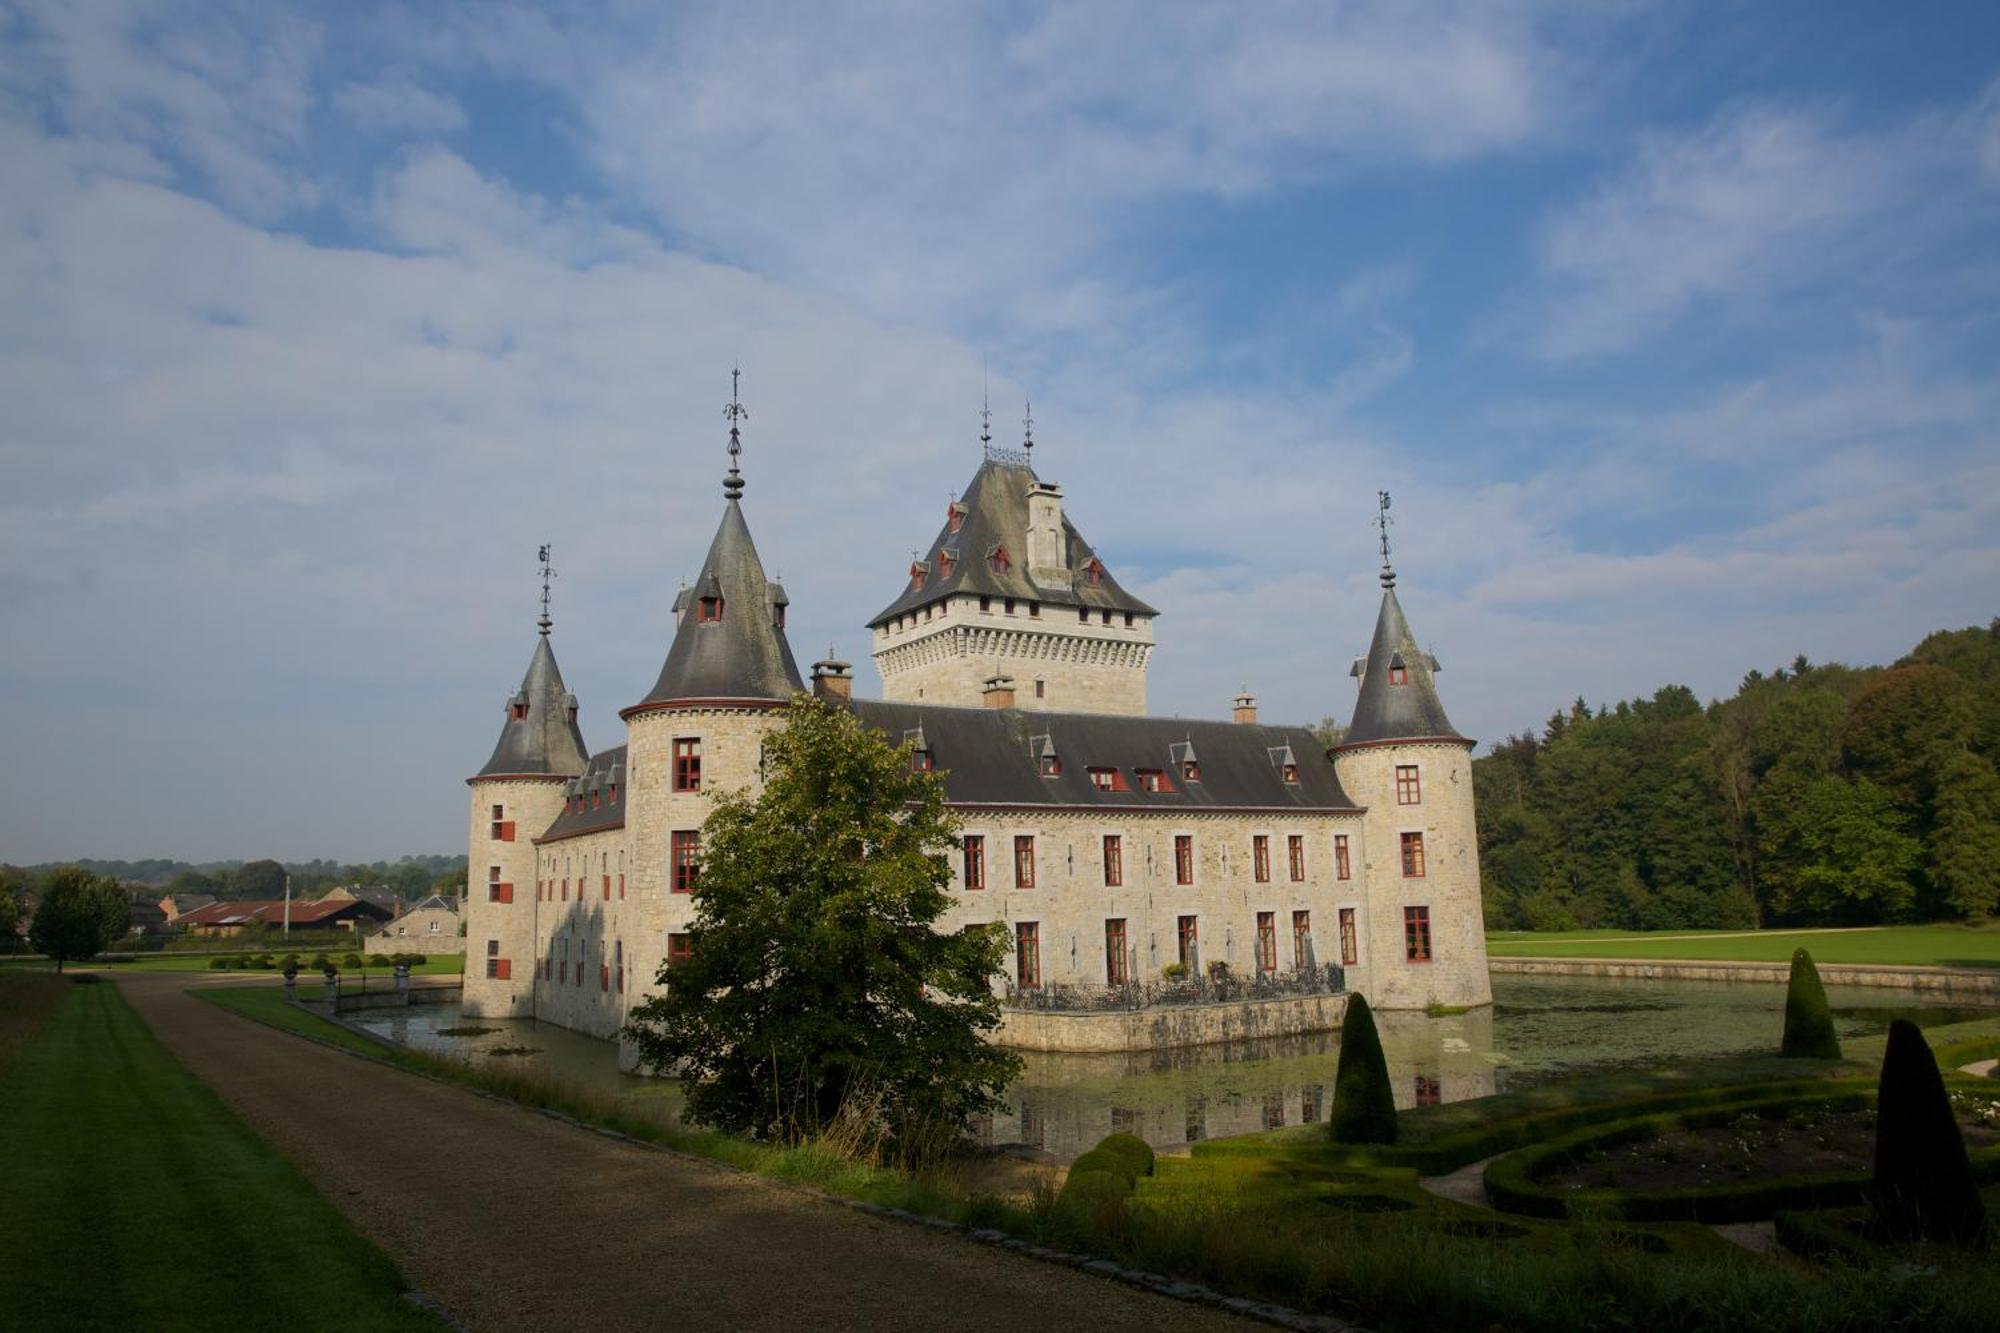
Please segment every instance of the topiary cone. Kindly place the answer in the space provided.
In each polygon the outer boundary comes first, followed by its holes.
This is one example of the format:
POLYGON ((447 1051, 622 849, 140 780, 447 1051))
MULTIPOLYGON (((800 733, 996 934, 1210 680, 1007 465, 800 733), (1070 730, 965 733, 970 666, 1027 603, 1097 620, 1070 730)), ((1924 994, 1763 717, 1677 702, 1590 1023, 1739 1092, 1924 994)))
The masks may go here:
POLYGON ((1366 997, 1356 993, 1349 1001, 1343 1021, 1333 1104, 1329 1125, 1333 1142, 1353 1144, 1394 1144, 1397 1134, 1394 1100, 1382 1046, 1366 997))
POLYGON ((1842 1054, 1823 987, 1810 954, 1803 947, 1793 953, 1786 1002, 1781 1057, 1839 1059, 1842 1054))
POLYGON ((1917 1025, 1899 1018, 1890 1028, 1879 1084, 1877 1138, 1870 1200, 1875 1229, 1882 1238, 1894 1241, 1929 1240, 1969 1246, 1983 1243, 1987 1234, 1985 1209, 1971 1175, 1965 1144, 1934 1056, 1917 1025))

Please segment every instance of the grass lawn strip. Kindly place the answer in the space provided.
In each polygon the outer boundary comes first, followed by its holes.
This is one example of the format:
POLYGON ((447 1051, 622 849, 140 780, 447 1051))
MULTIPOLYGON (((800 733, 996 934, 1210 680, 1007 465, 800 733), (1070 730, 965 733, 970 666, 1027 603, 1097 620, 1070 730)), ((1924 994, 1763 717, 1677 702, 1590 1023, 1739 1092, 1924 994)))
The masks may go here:
POLYGON ((350 1326, 387 1330, 438 1330, 445 1324, 404 1297, 405 1284, 389 1259, 356 1233, 289 1163, 259 1139, 157 1041, 113 986, 64 983, 65 995, 0 1078, 0 1116, 12 1146, 6 1190, 0 1190, 0 1282, 9 1315, 25 1315, 36 1329, 191 1330, 278 1327, 308 1314, 350 1326))
POLYGON ((2000 969, 2000 928, 1945 924, 1821 930, 1737 932, 1495 932, 1486 937, 1489 956, 1787 963, 1796 948, 1807 948, 1817 964, 1862 964, 2000 969))

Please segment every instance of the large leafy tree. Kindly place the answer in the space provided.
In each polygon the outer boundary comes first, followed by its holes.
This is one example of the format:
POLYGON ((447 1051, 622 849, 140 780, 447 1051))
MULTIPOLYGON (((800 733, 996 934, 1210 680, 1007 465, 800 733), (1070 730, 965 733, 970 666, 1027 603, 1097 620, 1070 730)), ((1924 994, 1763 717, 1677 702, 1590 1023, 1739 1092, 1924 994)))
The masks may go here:
POLYGON ((936 774, 913 771, 909 755, 860 725, 852 714, 800 696, 765 742, 766 783, 761 793, 721 793, 704 827, 702 862, 688 957, 661 969, 659 994, 636 1008, 626 1031, 647 1062, 681 1071, 690 1119, 733 1132, 793 1142, 831 1125, 844 1108, 875 1107, 871 1123, 909 1142, 959 1128, 972 1115, 993 1109, 1019 1066, 1017 1058, 983 1040, 1000 1018, 990 979, 1005 963, 1004 933, 996 926, 945 934, 934 928, 947 909, 954 827, 936 774))
POLYGON ((1832 775, 1809 779, 1780 774, 1768 781, 1760 795, 1770 795, 1769 812, 1759 823, 1764 876, 1771 889, 1773 907, 1787 919, 1825 923, 1872 923, 1906 918, 1914 903, 1913 877, 1921 861, 1922 843, 1901 829, 1896 804, 1887 791, 1864 779, 1852 783, 1832 775))
POLYGON ((232 873, 229 879, 229 896, 236 899, 255 900, 267 900, 283 897, 287 869, 275 860, 264 859, 247 862, 232 873))
POLYGON ((1991 763, 1979 755, 1964 750, 1947 753, 1939 762, 1929 850, 1929 878, 1944 907, 1971 918, 2000 910, 2000 779, 1991 763))
POLYGON ((59 972, 67 962, 89 960, 127 932, 130 922, 131 898, 115 879, 96 875, 75 866, 63 866, 49 873, 43 881, 40 901, 29 931, 30 944, 38 951, 56 960, 59 972))

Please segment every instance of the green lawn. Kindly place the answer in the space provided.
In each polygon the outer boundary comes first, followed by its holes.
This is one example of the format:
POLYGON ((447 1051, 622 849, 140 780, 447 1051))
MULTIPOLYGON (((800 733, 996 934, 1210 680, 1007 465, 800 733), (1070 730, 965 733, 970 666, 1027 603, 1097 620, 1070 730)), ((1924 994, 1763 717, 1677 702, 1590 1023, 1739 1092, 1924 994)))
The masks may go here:
POLYGON ((0 976, 0 1005, 12 1010, 32 989, 47 999, 49 986, 65 990, 0 1075, 0 1124, 7 1127, 9 1167, 0 1202, 0 1325, 47 1330, 193 1330, 295 1327, 300 1321, 373 1329, 435 1330, 444 1325, 402 1298, 404 1283, 389 1259, 359 1236, 288 1162, 260 1140, 158 1042, 111 984, 81 985, 35 976, 0 976))
POLYGON ((1973 967, 2000 967, 2000 928, 1942 924, 1880 927, 1851 930, 1780 930, 1753 932, 1491 932, 1486 939, 1489 955, 1498 957, 1607 958, 1786 962, 1796 948, 1808 948, 1816 962, 1973 967))

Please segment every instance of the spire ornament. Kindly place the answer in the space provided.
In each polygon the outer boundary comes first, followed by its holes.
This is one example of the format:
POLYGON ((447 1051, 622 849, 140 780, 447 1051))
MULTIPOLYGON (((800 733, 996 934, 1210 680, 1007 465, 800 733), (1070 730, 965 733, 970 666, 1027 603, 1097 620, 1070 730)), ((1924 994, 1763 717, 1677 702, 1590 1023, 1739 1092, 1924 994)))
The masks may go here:
POLYGON ((557 576, 551 564, 551 545, 545 543, 539 546, 538 557, 541 567, 541 613, 537 621, 539 633, 545 637, 549 635, 553 623, 549 613, 551 594, 551 581, 557 576))
POLYGON ((724 482, 725 496, 732 501, 739 498, 745 485, 738 465, 742 448, 740 437, 740 423, 748 418, 748 411, 740 404, 740 368, 732 368, 732 400, 723 413, 730 424, 727 451, 730 456, 730 467, 724 482))
POLYGON ((1023 419, 1024 431, 1024 454, 1031 458, 1034 443, 1032 435, 1032 405, 1030 400, 1024 400, 1024 415, 1023 419))
POLYGON ((1378 513, 1372 525, 1377 527, 1379 532, 1379 545, 1382 562, 1380 581, 1384 589, 1393 589, 1395 582, 1395 575, 1390 563, 1390 549, 1389 528, 1394 521, 1390 514, 1391 503, 1390 492, 1378 490, 1378 513))

